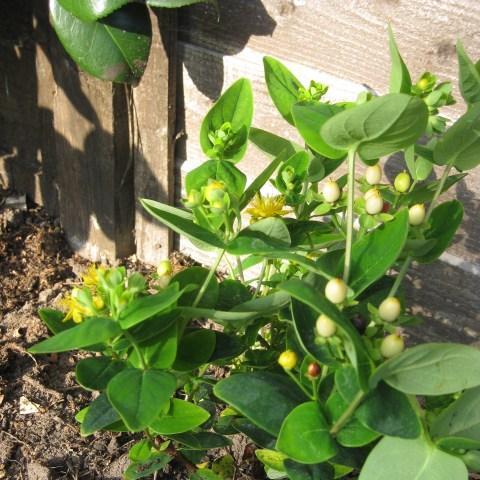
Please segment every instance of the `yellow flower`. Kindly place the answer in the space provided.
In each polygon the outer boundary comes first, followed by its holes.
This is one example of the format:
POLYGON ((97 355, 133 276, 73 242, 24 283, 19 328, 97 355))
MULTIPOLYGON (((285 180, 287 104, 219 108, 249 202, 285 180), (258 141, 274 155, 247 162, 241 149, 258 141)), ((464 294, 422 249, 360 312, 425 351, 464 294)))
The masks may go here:
POLYGON ((101 267, 96 267, 94 263, 88 267, 87 272, 82 275, 82 280, 84 285, 92 291, 96 289, 99 280, 98 275, 99 272, 105 272, 105 268, 101 267))
POLYGON ((285 200, 283 195, 269 196, 262 196, 261 194, 257 194, 250 204, 246 211, 255 220, 265 218, 282 216, 288 214, 289 210, 284 209, 285 205, 285 200))
POLYGON ((63 320, 64 321, 72 320, 76 323, 81 323, 84 317, 93 314, 90 310, 81 304, 76 297, 77 297, 78 291, 77 289, 73 289, 72 293, 67 295, 58 302, 59 306, 66 312, 66 314, 63 320))

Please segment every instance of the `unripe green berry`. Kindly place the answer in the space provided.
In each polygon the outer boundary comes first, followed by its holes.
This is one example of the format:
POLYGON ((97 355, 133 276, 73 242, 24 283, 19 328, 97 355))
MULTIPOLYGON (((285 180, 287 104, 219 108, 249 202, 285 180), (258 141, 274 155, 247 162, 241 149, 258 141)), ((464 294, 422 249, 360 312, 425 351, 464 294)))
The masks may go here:
POLYGON ((320 336, 324 338, 329 338, 335 334, 337 328, 335 323, 325 314, 321 314, 317 319, 316 324, 316 333, 320 336))
POLYGON ((337 182, 333 180, 330 179, 325 183, 323 187, 322 192, 324 198, 327 203, 334 203, 340 198, 341 194, 341 190, 337 182))
POLYGON ((401 193, 404 193, 408 191, 410 187, 411 183, 411 179, 408 173, 404 171, 404 172, 399 173, 396 177, 394 181, 394 186, 397 191, 401 193))
POLYGON ((157 267, 157 272, 158 276, 171 276, 173 272, 173 268, 171 262, 168 260, 164 260, 160 261, 157 267))
POLYGON ((403 351, 405 347, 404 341, 402 336, 398 333, 394 333, 389 335, 384 338, 381 344, 380 350, 383 357, 387 358, 391 358, 397 355, 403 351))
POLYGON ((342 279, 338 278, 333 278, 327 282, 325 289, 325 295, 327 299, 331 302, 335 304, 339 304, 343 302, 347 296, 348 288, 346 284, 342 279))
POLYGON ((225 193, 224 183, 216 180, 213 180, 205 187, 204 192, 205 198, 208 202, 212 203, 222 199, 225 193))
POLYGON ((212 202, 210 208, 211 213, 218 215, 223 213, 226 209, 226 204, 224 200, 223 199, 219 199, 212 202))
POLYGON ((298 361, 298 358, 296 353, 292 350, 286 350, 279 356, 278 361, 279 365, 283 368, 287 370, 292 370, 296 365, 298 361))
POLYGON ((375 189, 372 189, 367 192, 365 202, 365 209, 367 213, 371 215, 375 215, 381 213, 383 209, 384 203, 383 199, 379 191, 375 189))
POLYGON ((384 299, 380 305, 378 312, 381 319, 387 322, 392 322, 396 320, 399 316, 401 312, 401 305, 399 300, 395 297, 391 296, 384 299))
POLYGON ((372 166, 371 166, 366 169, 365 176, 367 183, 371 185, 376 185, 380 183, 382 176, 382 170, 379 164, 376 165, 372 166))
POLYGON ((416 204, 409 208, 409 224, 413 226, 417 226, 422 224, 425 219, 426 213, 424 204, 416 204))
POLYGON ((189 193, 187 197, 184 201, 185 206, 188 208, 194 208, 199 206, 203 203, 203 199, 202 195, 199 191, 192 189, 189 193))

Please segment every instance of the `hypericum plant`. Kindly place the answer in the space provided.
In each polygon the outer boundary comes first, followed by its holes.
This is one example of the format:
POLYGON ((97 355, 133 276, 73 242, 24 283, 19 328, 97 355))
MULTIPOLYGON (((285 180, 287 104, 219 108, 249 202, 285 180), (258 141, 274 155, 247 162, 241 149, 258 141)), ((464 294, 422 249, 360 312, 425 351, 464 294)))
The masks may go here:
POLYGON ((217 6, 217 0, 49 0, 50 18, 53 27, 65 49, 74 61, 87 73, 103 80, 121 83, 135 83, 143 76, 148 60, 152 37, 152 30, 148 7, 177 8, 198 3, 211 3, 217 6))
MULTIPOLYGON (((223 94, 204 119, 199 142, 208 160, 186 176, 184 209, 145 199, 141 203, 156 219, 216 256, 210 270, 191 266, 166 281, 156 281, 160 292, 148 295, 145 285, 132 289, 121 268, 100 272, 97 290, 83 289, 73 297, 82 304, 80 325, 59 322, 62 315, 48 310, 41 315, 53 329, 71 327, 31 349, 38 353, 79 348, 101 353, 83 362, 96 368, 78 368, 78 380, 101 394, 80 417, 84 434, 100 428, 144 431, 147 437, 132 453, 131 479, 159 468, 167 461, 164 441, 180 444, 184 455, 226 442, 224 435, 242 432, 261 448, 256 451, 270 478, 329 480, 356 473, 361 480, 467 480, 468 470, 480 471, 480 351, 464 345, 445 343, 426 344, 405 349, 403 329, 422 321, 408 312, 401 287, 411 262, 429 263, 437 259, 451 242, 462 220, 463 206, 456 200, 439 203, 439 196, 480 163, 480 73, 459 42, 460 86, 469 110, 448 129, 438 110, 453 102, 450 83, 437 84, 435 76, 425 73, 414 86, 391 34, 392 71, 389 94, 379 97, 364 93, 354 102, 329 103, 323 99, 328 87, 314 82, 306 89, 280 61, 264 58, 266 83, 275 106, 306 142, 304 146, 251 126, 253 114, 252 90, 247 79, 238 80, 223 94), (244 155, 249 140, 272 159, 247 188, 246 176, 235 166, 244 155), (403 151, 407 170, 398 174, 393 186, 384 181, 379 158, 403 151), (207 423, 201 405, 212 405, 213 395, 229 406, 207 423), (210 374, 209 365, 220 361, 231 366, 230 376, 219 381, 210 374), (216 271, 223 260, 229 269, 229 278, 217 279, 216 271), (440 180, 430 180, 434 164, 444 168, 440 180), (267 196, 260 191, 269 180, 278 193, 267 196), (222 332, 200 326, 206 318, 222 332), (358 162, 366 163, 365 175, 358 173, 358 162), (346 162, 347 175, 334 173, 346 162)), ((199 470, 196 478, 213 478, 214 472, 199 470)), ((162 265, 159 274, 169 274, 162 265)))

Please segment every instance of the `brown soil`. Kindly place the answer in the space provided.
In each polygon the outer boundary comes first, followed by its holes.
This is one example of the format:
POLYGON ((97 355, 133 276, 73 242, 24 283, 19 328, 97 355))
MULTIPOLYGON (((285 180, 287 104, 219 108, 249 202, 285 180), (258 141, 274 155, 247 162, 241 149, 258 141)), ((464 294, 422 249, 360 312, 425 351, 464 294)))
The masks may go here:
MULTIPOLYGON (((34 357, 27 352, 28 347, 47 336, 48 331, 36 314, 39 307, 54 307, 59 299, 77 280, 76 273, 85 269, 87 263, 71 252, 58 225, 37 207, 26 210, 1 209, 0 200, 0 479, 23 479, 34 480, 67 479, 91 480, 96 479, 119 479, 128 464, 126 453, 136 438, 126 434, 99 433, 87 438, 81 438, 74 415, 92 400, 92 394, 81 389, 75 382, 74 367, 82 353, 70 353, 34 357), (31 408, 32 413, 25 413, 24 406, 31 408)), ((234 444, 232 454, 242 463, 236 479, 263 478, 260 472, 251 477, 252 469, 257 468, 252 449, 242 440, 238 439, 234 444)), ((168 471, 157 477, 178 480, 187 478, 184 467, 173 462, 168 471)), ((150 270, 129 258, 127 267, 145 271, 150 270)), ((178 267, 191 262, 177 255, 174 260, 178 267)))

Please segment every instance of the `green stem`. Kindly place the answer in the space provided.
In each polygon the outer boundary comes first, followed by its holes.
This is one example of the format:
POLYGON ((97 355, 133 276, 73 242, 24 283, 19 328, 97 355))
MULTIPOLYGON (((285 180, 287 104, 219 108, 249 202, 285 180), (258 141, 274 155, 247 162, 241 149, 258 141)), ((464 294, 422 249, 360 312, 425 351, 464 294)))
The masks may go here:
POLYGON ((139 358, 142 370, 147 370, 148 366, 142 353, 139 347, 134 338, 128 331, 124 331, 123 333, 126 339, 130 342, 137 354, 139 358))
POLYGON ((403 264, 398 273, 394 283, 388 295, 389 297, 394 296, 395 296, 408 270, 412 261, 413 261, 413 258, 410 254, 405 260, 403 264))
POLYGON ((354 199, 355 177, 355 162, 356 150, 351 148, 348 153, 348 189, 347 218, 346 217, 347 227, 346 248, 345 255, 343 279, 345 283, 348 283, 350 273, 351 261, 351 254, 353 239, 353 215, 354 199))
POLYGON ((255 298, 259 295, 262 284, 265 274, 268 264, 268 259, 264 259, 262 263, 262 265, 257 285, 255 293, 253 298, 255 298))
POLYGON ((330 434, 334 436, 337 434, 350 419, 359 405, 363 401, 365 397, 365 393, 362 391, 360 391, 353 400, 345 411, 340 417, 334 424, 330 430, 330 434))
POLYGON ((245 282, 245 280, 243 268, 241 260, 242 259, 238 256, 236 256, 237 270, 239 274, 240 280, 243 282, 245 282))
POLYGON ((211 267, 208 274, 199 291, 192 305, 195 308, 203 297, 213 276, 214 275, 223 256, 225 253, 225 249, 221 250, 214 263, 211 267))
POLYGON ((227 256, 226 254, 224 258, 226 262, 230 272, 231 279, 235 280, 236 277, 234 269, 232 264, 228 258, 228 254, 227 256))
POLYGON ((314 400, 314 398, 311 393, 305 387, 297 378, 292 372, 291 370, 285 369, 284 370, 287 374, 298 386, 305 394, 306 396, 312 400, 314 400))
POLYGON ((312 384, 313 396, 314 401, 318 401, 318 378, 315 378, 311 380, 312 384))
POLYGON ((425 218, 426 223, 429 219, 431 214, 435 206, 437 201, 443 190, 446 181, 452 168, 452 164, 448 164, 450 165, 447 165, 442 176, 439 184, 432 200, 430 204, 425 218))

